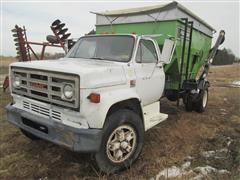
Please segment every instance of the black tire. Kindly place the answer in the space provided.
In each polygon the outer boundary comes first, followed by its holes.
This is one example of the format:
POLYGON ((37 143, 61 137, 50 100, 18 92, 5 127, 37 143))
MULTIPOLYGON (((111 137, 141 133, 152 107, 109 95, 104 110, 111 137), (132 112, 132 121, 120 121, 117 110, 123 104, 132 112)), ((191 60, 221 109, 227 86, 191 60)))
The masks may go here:
POLYGON ((198 96, 196 103, 195 101, 194 106, 195 111, 200 113, 204 112, 207 107, 208 99, 208 88, 206 87, 203 88, 205 89, 200 90, 199 94, 199 98, 198 96))
POLYGON ((168 100, 173 101, 177 101, 178 99, 178 91, 176 90, 166 90, 165 92, 165 96, 166 96, 168 100))
POLYGON ((191 93, 187 94, 183 102, 184 102, 185 108, 185 109, 187 112, 191 112, 193 109, 193 102, 191 94, 189 94, 191 93))
POLYGON ((41 139, 40 138, 36 136, 29 132, 22 129, 21 128, 21 132, 28 138, 34 141, 37 140, 41 139))
MULTIPOLYGON (((139 156, 143 147, 144 141, 144 127, 141 118, 134 112, 130 110, 124 109, 115 112, 108 117, 107 116, 106 122, 103 129, 103 133, 102 144, 100 150, 95 155, 95 160, 97 165, 101 172, 105 173, 106 174, 111 174, 129 168, 130 166, 139 156), (116 130, 124 126, 132 128, 136 136, 135 141, 133 139, 135 145, 131 149, 131 153, 126 152, 129 156, 124 160, 121 162, 114 162, 114 160, 111 160, 111 152, 109 156, 109 153, 111 148, 113 148, 110 144, 108 144, 111 139, 111 137, 115 137, 114 138, 118 137, 117 135, 111 136, 115 133, 119 131, 116 130), (109 147, 107 150, 107 145, 110 145, 109 147)), ((124 151, 121 146, 123 141, 116 141, 120 143, 120 147, 117 151, 125 152, 124 151)), ((123 136, 125 137, 124 141, 127 141, 126 135, 123 136)))

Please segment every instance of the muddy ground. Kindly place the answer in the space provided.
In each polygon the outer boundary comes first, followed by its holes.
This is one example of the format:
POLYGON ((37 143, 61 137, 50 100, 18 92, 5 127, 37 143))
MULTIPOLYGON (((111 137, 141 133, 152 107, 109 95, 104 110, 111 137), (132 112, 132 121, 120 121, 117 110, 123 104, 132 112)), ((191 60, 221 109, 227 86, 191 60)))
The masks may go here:
POLYGON ((1 99, 0 140, 0 179, 100 179, 168 179, 166 178, 181 179, 240 179, 240 87, 230 85, 234 81, 240 81, 240 65, 232 65, 230 66, 221 66, 211 68, 209 79, 211 86, 209 90, 209 101, 207 111, 201 114, 194 112, 185 112, 183 105, 177 107, 175 102, 170 102, 164 98, 161 104, 161 111, 169 114, 168 120, 158 125, 146 133, 145 138, 145 145, 142 153, 138 160, 133 164, 131 168, 120 173, 109 176, 100 174, 94 167, 91 162, 91 156, 86 154, 78 154, 48 142, 42 140, 38 141, 31 141, 22 135, 20 131, 6 121, 6 114, 4 108, 11 99, 8 93, 3 93, 1 88, 0 99, 1 99))

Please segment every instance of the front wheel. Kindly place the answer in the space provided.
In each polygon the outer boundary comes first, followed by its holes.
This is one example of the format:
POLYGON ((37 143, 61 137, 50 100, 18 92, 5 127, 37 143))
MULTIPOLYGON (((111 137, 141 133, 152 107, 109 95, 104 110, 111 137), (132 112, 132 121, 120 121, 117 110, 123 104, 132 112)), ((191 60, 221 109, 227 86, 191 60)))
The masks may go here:
POLYGON ((104 126, 104 132, 101 146, 100 151, 95 154, 95 159, 98 166, 101 171, 107 174, 111 174, 130 167, 130 166, 139 156, 143 146, 144 138, 144 129, 143 124, 141 118, 137 114, 130 110, 124 109, 125 110, 120 110, 112 114, 108 117, 104 126))

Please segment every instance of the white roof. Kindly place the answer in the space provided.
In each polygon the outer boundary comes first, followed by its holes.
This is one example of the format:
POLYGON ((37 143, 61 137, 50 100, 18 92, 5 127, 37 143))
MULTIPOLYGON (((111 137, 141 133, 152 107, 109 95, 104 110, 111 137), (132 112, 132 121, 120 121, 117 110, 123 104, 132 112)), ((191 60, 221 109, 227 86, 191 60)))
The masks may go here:
MULTIPOLYGON (((111 21, 112 19, 113 24, 127 23, 127 21, 123 21, 121 22, 118 20, 114 20, 119 17, 120 19, 126 17, 138 17, 136 22, 140 22, 140 20, 143 20, 143 22, 150 21, 151 16, 148 21, 146 18, 142 18, 143 16, 144 15, 149 14, 154 17, 154 14, 158 14, 156 17, 158 18, 157 20, 169 20, 174 18, 177 19, 183 18, 184 16, 190 20, 200 23, 208 29, 208 31, 215 31, 215 29, 210 25, 191 11, 179 3, 175 1, 173 1, 173 2, 165 4, 160 4, 151 6, 132 8, 124 9, 108 11, 100 12, 91 12, 97 15, 97 25, 105 24, 109 24, 100 17, 104 16, 107 19, 111 21), (169 17, 165 15, 164 16, 165 19, 161 18, 158 13, 167 14, 173 14, 169 16, 169 17), (139 21, 140 14, 141 15, 142 15, 140 19, 139 21), (173 13, 168 13, 168 12, 172 12, 173 13)), ((133 18, 129 23, 134 22, 133 18)), ((200 28, 194 27, 198 29, 200 28)))

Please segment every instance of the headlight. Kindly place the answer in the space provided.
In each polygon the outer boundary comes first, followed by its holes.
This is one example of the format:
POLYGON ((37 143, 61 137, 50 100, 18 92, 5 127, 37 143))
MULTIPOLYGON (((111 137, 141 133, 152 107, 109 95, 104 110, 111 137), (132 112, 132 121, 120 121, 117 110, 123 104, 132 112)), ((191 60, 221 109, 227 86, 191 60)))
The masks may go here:
POLYGON ((74 93, 74 89, 72 85, 68 84, 66 84, 65 86, 64 84, 63 90, 63 94, 66 99, 71 99, 73 97, 74 93))
POLYGON ((19 88, 21 83, 20 77, 16 76, 13 81, 13 87, 15 88, 19 88))

